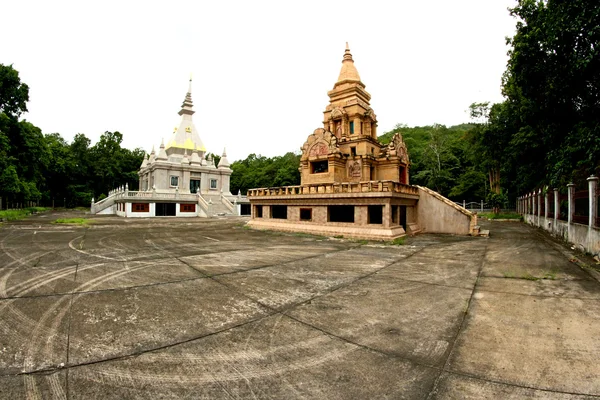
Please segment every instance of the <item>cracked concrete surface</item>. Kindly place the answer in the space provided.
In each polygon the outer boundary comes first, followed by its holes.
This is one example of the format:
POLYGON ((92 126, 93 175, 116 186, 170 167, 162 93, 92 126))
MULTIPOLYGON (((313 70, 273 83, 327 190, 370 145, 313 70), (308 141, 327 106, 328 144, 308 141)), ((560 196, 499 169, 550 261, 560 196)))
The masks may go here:
POLYGON ((49 223, 68 214, 42 214, 0 227, 0 399, 249 399, 522 399, 600 399, 600 283, 569 259, 569 250, 534 228, 513 222, 483 223, 493 233, 489 239, 427 234, 408 239, 403 247, 243 229, 244 219, 161 219, 129 220, 113 217, 99 217, 89 226, 63 226, 49 223))

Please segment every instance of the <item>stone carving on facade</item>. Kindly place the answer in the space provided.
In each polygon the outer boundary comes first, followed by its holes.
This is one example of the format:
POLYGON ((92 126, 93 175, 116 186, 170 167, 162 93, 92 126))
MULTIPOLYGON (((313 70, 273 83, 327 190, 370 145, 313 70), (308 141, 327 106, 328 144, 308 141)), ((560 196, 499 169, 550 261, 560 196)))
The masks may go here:
POLYGON ((308 138, 302 147, 302 154, 301 159, 305 160, 310 157, 321 156, 326 156, 330 154, 339 154, 338 141, 335 135, 328 131, 322 128, 317 128, 308 138))
POLYGON ((389 157, 398 157, 401 162, 408 165, 409 161, 407 149, 406 145, 403 140, 401 133, 396 133, 392 138, 392 139, 386 148, 386 155, 389 157))
POLYGON ((361 160, 356 160, 352 161, 348 161, 348 177, 351 178, 359 178, 359 180, 362 176, 362 164, 361 160))

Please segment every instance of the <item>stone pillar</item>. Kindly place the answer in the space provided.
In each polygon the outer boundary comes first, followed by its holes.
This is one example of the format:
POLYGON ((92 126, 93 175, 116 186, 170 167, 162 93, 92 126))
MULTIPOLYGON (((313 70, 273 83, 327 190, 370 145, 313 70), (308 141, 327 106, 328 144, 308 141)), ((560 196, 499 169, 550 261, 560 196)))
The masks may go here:
POLYGON ((560 215, 560 206, 559 197, 558 188, 555 188, 553 189, 554 193, 554 223, 556 227, 556 223, 560 215))
POLYGON ((385 228, 389 228, 392 224, 392 208, 390 203, 386 203, 383 207, 382 214, 382 226, 385 228))
POLYGON ((598 185, 599 178, 593 175, 586 179, 588 180, 589 196, 589 227, 594 227, 598 211, 598 205, 597 203, 598 199, 596 194, 598 185))
POLYGON ((358 116, 354 118, 354 133, 360 136, 362 136, 362 130, 361 121, 359 117, 358 116))
POLYGON ((573 218, 575 210, 574 194, 575 192, 575 184, 571 183, 567 185, 568 187, 568 223, 569 225, 573 223, 573 218))
POLYGON ((545 211, 544 218, 547 219, 548 219, 549 207, 550 197, 550 193, 548 190, 544 196, 544 201, 545 211))
POLYGON ((532 203, 532 213, 530 213, 534 216, 537 215, 537 207, 536 209, 537 203, 537 197, 535 189, 534 191, 531 195, 532 203))

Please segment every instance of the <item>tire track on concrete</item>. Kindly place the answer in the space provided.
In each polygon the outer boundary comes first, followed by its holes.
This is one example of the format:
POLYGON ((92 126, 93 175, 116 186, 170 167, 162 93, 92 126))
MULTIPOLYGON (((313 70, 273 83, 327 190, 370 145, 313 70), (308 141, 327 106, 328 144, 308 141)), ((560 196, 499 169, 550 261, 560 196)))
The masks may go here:
MULTIPOLYGON (((62 298, 55 303, 45 312, 32 333, 31 337, 28 342, 28 346, 26 350, 26 355, 23 364, 24 368, 34 372, 34 363, 38 354, 44 355, 49 358, 53 358, 53 348, 54 342, 47 340, 42 352, 40 349, 40 344, 46 338, 39 333, 51 314, 65 303, 68 298, 69 304, 72 305, 72 299, 75 294, 71 294, 62 298)), ((114 271, 91 280, 79 287, 92 287, 97 286, 109 280, 131 272, 132 271, 148 267, 151 264, 143 265, 124 271, 114 271)), ((72 309, 69 307, 63 307, 55 317, 52 324, 49 328, 50 333, 49 337, 53 337, 67 312, 72 309)), ((30 385, 33 389, 37 389, 35 381, 31 381, 30 385)), ((70 332, 67 330, 67 339, 70 339, 70 332)), ((67 355, 69 350, 67 346, 67 355)))
MULTIPOLYGON (((175 343, 171 343, 163 346, 159 346, 141 352, 113 357, 101 360, 97 360, 71 365, 67 365, 67 368, 75 368, 85 366, 100 364, 113 361, 123 360, 131 357, 149 353, 153 353, 159 351, 195 341, 237 328, 269 317, 272 315, 284 313, 285 310, 276 311, 270 307, 266 306, 242 293, 241 293, 217 280, 214 281, 222 285, 227 286, 229 290, 235 292, 268 309, 273 311, 274 313, 252 319, 228 328, 181 341, 175 343)), ((301 302, 293 304, 286 308, 286 310, 299 305, 310 301, 318 297, 325 296, 344 287, 349 286, 378 272, 399 260, 394 260, 388 264, 388 265, 366 274, 360 276, 350 281, 338 286, 331 288, 326 291, 301 302)), ((403 258, 405 259, 419 253, 424 248, 422 248, 403 258)), ((358 347, 365 347, 354 344, 342 338, 339 338, 343 341, 358 347)), ((112 374, 118 379, 123 379, 123 375, 119 378, 119 373, 112 374)), ((313 365, 317 361, 312 360, 309 364, 313 365)), ((324 256, 330 253, 318 255, 315 257, 324 256)), ((346 251, 351 250, 353 248, 340 250, 341 251, 346 251)), ((322 359, 321 354, 316 359, 322 359)), ((328 334, 330 338, 335 336, 328 334)), ((132 378, 129 374, 128 380, 132 378)), ((52 370, 54 369, 46 369, 45 371, 52 370)), ((289 262, 298 261, 299 260, 293 260, 289 262)), ((156 378, 147 378, 151 380, 156 378)), ((307 368, 304 366, 300 368, 307 368)), ((152 375, 151 376, 156 377, 156 375, 152 375)), ((31 371, 32 374, 35 371, 31 371)), ((264 266, 260 268, 265 268, 264 266)))

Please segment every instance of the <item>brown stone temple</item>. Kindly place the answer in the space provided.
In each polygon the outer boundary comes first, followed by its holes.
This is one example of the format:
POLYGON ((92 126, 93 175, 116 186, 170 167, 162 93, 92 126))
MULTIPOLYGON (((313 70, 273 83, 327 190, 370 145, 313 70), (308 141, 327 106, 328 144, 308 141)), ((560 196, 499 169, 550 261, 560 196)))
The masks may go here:
POLYGON ((303 144, 300 165, 301 185, 276 188, 249 189, 248 196, 252 210, 252 217, 248 225, 254 228, 304 232, 327 235, 338 235, 360 238, 389 240, 422 231, 472 234, 477 218, 468 211, 428 189, 409 185, 409 158, 406 146, 400 134, 396 134, 386 146, 377 141, 377 117, 369 103, 371 98, 359 76, 347 44, 337 82, 328 94, 330 100, 324 112, 323 127, 315 130, 303 144))

